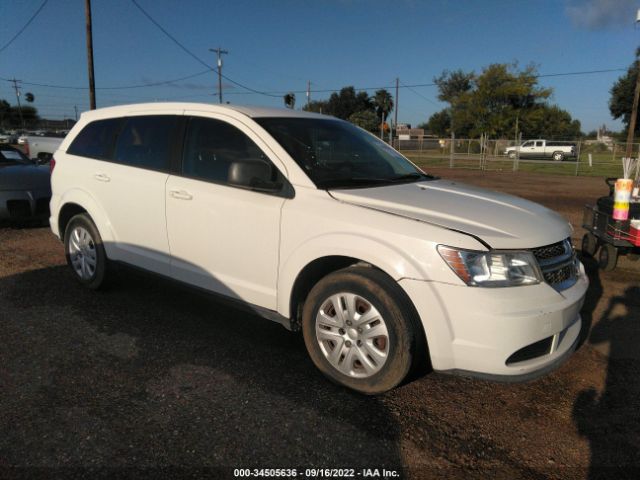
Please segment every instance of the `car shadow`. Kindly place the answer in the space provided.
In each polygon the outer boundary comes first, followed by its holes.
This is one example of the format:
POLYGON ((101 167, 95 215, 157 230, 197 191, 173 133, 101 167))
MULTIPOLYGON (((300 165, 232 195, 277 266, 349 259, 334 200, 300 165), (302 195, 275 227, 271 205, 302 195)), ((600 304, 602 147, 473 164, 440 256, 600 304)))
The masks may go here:
POLYGON ((593 387, 580 392, 574 404, 573 417, 579 433, 589 441, 591 456, 589 471, 589 479, 612 478, 636 478, 640 470, 638 455, 640 448, 640 385, 640 351, 638 347, 640 340, 640 286, 631 286, 626 289, 623 295, 612 297, 603 315, 590 331, 589 342, 594 345, 608 344, 609 350, 605 386, 600 395, 593 387))
POLYGON ((157 277, 118 267, 110 290, 93 292, 79 285, 66 265, 0 278, 0 426, 0 465, 94 468, 101 465, 113 468, 142 468, 177 467, 211 476, 216 468, 376 468, 389 467, 403 474, 398 425, 379 397, 364 397, 328 382, 309 360, 301 337, 272 322, 221 303, 206 295, 157 277))

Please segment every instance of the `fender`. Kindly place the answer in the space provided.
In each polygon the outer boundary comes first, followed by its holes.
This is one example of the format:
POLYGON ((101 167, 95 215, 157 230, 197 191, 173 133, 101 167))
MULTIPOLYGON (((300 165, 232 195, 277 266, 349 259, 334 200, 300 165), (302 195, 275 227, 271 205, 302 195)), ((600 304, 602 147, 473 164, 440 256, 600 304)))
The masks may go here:
POLYGON ((277 289, 277 310, 281 315, 290 318, 290 299, 295 281, 300 273, 308 264, 323 257, 336 256, 352 257, 375 266, 397 281, 403 278, 423 278, 424 276, 416 260, 395 246, 380 239, 368 236, 343 233, 330 233, 311 238, 297 248, 283 261, 279 270, 277 289))
POLYGON ((116 242, 116 239, 108 216, 102 207, 91 194, 84 190, 79 188, 74 188, 65 192, 60 199, 56 220, 57 222, 59 213, 66 204, 72 203, 76 204, 85 209, 93 220, 103 241, 106 253, 109 258, 114 258, 114 253, 113 248, 116 242))

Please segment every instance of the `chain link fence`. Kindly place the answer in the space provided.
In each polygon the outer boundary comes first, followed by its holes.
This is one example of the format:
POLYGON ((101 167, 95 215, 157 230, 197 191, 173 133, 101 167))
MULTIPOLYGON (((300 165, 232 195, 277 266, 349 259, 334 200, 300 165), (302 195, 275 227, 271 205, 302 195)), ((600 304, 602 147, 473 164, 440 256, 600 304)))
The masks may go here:
MULTIPOLYGON (((460 139, 423 137, 409 140, 395 138, 392 145, 419 166, 427 170, 431 167, 463 168, 490 171, 519 171, 558 174, 615 177, 622 176, 622 158, 626 156, 626 143, 607 143, 591 140, 563 140, 560 144, 573 146, 575 154, 566 156, 561 160, 553 160, 550 156, 529 157, 522 147, 508 155, 507 148, 522 144, 514 140, 481 138, 477 139, 460 139)), ((640 144, 634 143, 632 156, 637 157, 640 144)))

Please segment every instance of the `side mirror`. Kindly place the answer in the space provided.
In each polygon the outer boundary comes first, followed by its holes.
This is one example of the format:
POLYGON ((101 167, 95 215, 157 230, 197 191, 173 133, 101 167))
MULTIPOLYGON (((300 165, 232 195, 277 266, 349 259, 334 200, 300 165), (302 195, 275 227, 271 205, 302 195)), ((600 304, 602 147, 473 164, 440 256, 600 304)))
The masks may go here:
POLYGON ((271 180, 278 177, 274 173, 274 167, 266 162, 258 160, 249 160, 247 161, 241 161, 230 163, 228 174, 228 183, 231 185, 258 190, 263 191, 279 191, 282 187, 282 182, 277 180, 271 180))

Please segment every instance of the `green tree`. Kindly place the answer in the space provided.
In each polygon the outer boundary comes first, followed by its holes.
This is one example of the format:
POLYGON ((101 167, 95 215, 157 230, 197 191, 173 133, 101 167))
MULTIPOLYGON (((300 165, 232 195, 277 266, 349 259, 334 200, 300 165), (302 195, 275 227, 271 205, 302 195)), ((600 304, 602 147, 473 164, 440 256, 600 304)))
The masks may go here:
POLYGON ((11 108, 9 103, 5 99, 0 99, 0 128, 4 128, 8 127, 9 120, 11 108))
POLYGON ((440 136, 446 136, 450 135, 451 120, 449 110, 445 109, 431 115, 426 123, 418 126, 418 128, 422 128, 430 134, 440 136))
POLYGON ((439 91, 438 100, 452 104, 462 95, 472 90, 474 85, 475 74, 472 72, 466 73, 460 69, 452 72, 446 70, 438 77, 434 77, 434 82, 437 86, 439 91))
POLYGON ((533 65, 520 70, 516 64, 491 64, 483 69, 480 74, 460 71, 450 72, 446 71, 434 80, 438 87, 440 100, 449 103, 450 107, 432 115, 427 123, 428 130, 437 135, 448 135, 453 130, 457 137, 478 137, 483 133, 495 138, 512 138, 516 133, 516 129, 527 137, 568 137, 580 135, 580 122, 572 119, 570 114, 556 106, 546 104, 553 90, 538 85, 537 73, 533 65))
POLYGON ((392 110, 394 106, 393 98, 389 92, 385 89, 376 90, 373 102, 375 106, 375 112, 378 118, 382 119, 382 122, 386 122, 387 118, 389 114, 392 110))
POLYGON ((327 101, 312 101, 303 107, 304 112, 305 111, 313 112, 316 113, 322 113, 327 114, 328 107, 327 105, 327 101))
MULTIPOLYGON (((36 108, 29 106, 21 106, 22 119, 24 119, 24 126, 29 129, 34 128, 39 124, 40 118, 38 115, 36 108)), ((20 114, 20 109, 16 106, 11 106, 9 113, 9 122, 12 127, 17 128, 21 128, 22 126, 20 114)))
POLYGON ((379 130, 379 117, 377 117, 376 113, 371 110, 365 110, 353 113, 348 119, 348 121, 360 127, 373 133, 377 133, 379 130))
POLYGON ((326 105, 327 110, 322 112, 346 120, 354 113, 367 110, 374 110, 374 106, 366 91, 356 92, 354 86, 348 86, 341 89, 339 93, 335 92, 331 94, 330 98, 327 100, 326 105))
MULTIPOLYGON (((609 107, 612 117, 616 119, 621 118, 627 133, 631 117, 633 100, 635 91, 635 85, 639 70, 637 65, 640 61, 640 47, 636 51, 636 60, 629 67, 625 75, 621 76, 612 86, 610 92, 611 95, 609 103, 609 107)), ((635 135, 640 134, 640 122, 636 122, 635 135)))

